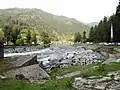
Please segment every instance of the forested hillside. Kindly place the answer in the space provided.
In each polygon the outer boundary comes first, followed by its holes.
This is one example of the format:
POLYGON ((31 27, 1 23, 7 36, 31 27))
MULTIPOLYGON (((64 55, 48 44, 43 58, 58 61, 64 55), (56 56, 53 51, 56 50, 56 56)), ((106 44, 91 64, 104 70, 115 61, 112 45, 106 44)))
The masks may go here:
POLYGON ((59 16, 53 15, 49 13, 43 11, 39 9, 24 9, 16 8, 13 8, 9 9, 1 9, 0 12, 0 21, 1 19, 4 23, 6 18, 7 19, 9 17, 13 17, 11 18, 16 19, 24 22, 36 28, 42 29, 44 27, 46 29, 53 30, 57 32, 66 33, 70 33, 79 32, 83 33, 81 32, 85 31, 87 32, 89 28, 87 28, 89 27, 80 22, 74 19, 65 17, 63 16, 59 16))
POLYGON ((94 27, 91 27, 90 33, 89 36, 89 41, 96 42, 120 42, 120 2, 119 0, 119 5, 117 6, 116 11, 114 15, 110 16, 110 18, 104 17, 104 19, 100 21, 98 25, 94 27), (111 33, 111 24, 113 27, 113 40, 111 40, 111 35, 110 37, 111 33))
POLYGON ((73 40, 74 36, 74 33, 79 32, 80 32, 81 35, 85 30, 87 36, 89 31, 89 26, 86 25, 72 18, 68 18, 63 16, 57 16, 43 11, 39 9, 31 9, 25 8, 27 9, 17 8, 12 8, 8 9, 0 9, 0 29, 1 27, 0 34, 0 38, 2 41, 4 37, 4 40, 4 41, 8 43, 9 41, 16 44, 27 43, 32 43, 32 41, 35 41, 36 44, 36 40, 41 42, 43 35, 42 33, 44 32, 49 33, 47 34, 52 41, 57 40, 73 40), (15 39, 17 40, 12 40, 15 39), (29 40, 30 38, 30 42, 29 40), (29 34, 30 33, 32 34, 29 34), (4 36, 3 35, 4 33, 4 36))

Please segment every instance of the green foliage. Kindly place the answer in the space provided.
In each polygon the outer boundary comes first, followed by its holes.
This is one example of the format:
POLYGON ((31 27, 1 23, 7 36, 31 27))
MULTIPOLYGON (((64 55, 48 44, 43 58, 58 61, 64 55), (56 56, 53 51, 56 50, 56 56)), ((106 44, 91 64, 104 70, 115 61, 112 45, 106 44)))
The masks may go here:
POLYGON ((74 40, 74 42, 81 42, 81 40, 82 38, 80 33, 78 32, 79 33, 75 33, 74 40))
POLYGON ((107 21, 107 17, 104 17, 104 19, 100 21, 101 22, 97 25, 99 26, 91 27, 91 29, 89 35, 89 41, 96 42, 109 42, 110 40, 110 23, 108 19, 107 21))
POLYGON ((4 38, 6 41, 8 46, 8 43, 11 39, 11 31, 12 27, 9 25, 4 25, 2 30, 3 30, 4 34, 4 38))
POLYGON ((1 15, 0 16, 0 25, 1 27, 11 19, 15 20, 12 22, 15 24, 19 24, 20 26, 20 27, 24 28, 31 27, 36 29, 41 32, 42 31, 49 31, 51 35, 53 31, 58 33, 59 34, 63 33, 64 34, 74 34, 75 32, 79 32, 81 33, 85 31, 86 31, 86 34, 88 37, 89 27, 80 22, 75 19, 68 18, 63 16, 59 16, 53 15, 49 13, 43 11, 39 9, 23 9, 15 8, 12 8, 8 9, 4 9, 0 10, 1 15))
POLYGON ((71 88, 72 82, 72 78, 67 78, 63 80, 51 80, 43 84, 34 84, 24 81, 20 81, 12 79, 0 80, 0 90, 68 90, 66 89, 70 90, 68 89, 72 90, 70 89, 74 90, 71 88))
POLYGON ((56 68, 52 69, 51 76, 53 76, 54 79, 54 76, 61 76, 66 74, 69 73, 77 71, 85 71, 85 70, 90 68, 96 65, 94 64, 90 64, 92 65, 80 66, 72 66, 68 68, 56 68))
MULTIPOLYGON (((91 69, 90 69, 86 72, 82 73, 82 76, 85 77, 93 76, 106 75, 107 72, 116 71, 116 70, 120 70, 120 63, 112 63, 109 65, 100 64, 95 70, 91 69)), ((111 76, 112 79, 114 76, 111 76)))
POLYGON ((7 42, 7 46, 9 43, 8 42, 12 42, 15 46, 17 42, 17 40, 21 38, 21 31, 24 27, 20 25, 19 21, 17 20, 15 20, 10 17, 9 16, 7 22, 3 25, 2 30, 4 32, 4 36, 5 42, 7 42))
POLYGON ((33 41, 35 46, 36 44, 37 46, 37 35, 35 31, 33 31, 32 43, 33 41))
POLYGON ((11 35, 11 42, 15 44, 13 45, 16 45, 16 42, 19 37, 20 39, 20 31, 21 31, 19 27, 20 26, 14 25, 16 26, 12 26, 11 35))
POLYGON ((25 45, 25 39, 23 38, 19 38, 21 39, 17 39, 16 44, 21 46, 25 45))
POLYGON ((119 1, 119 5, 118 5, 116 10, 116 14, 111 16, 108 20, 107 17, 104 17, 104 19, 100 21, 101 22, 97 25, 99 26, 92 27, 89 34, 89 41, 94 42, 110 42, 111 40, 110 36, 110 32, 111 24, 113 24, 113 28, 114 32, 113 30, 114 37, 113 38, 113 42, 120 42, 120 37, 119 39, 120 31, 120 3, 119 1))
POLYGON ((97 70, 101 72, 104 72, 105 71, 104 66, 104 64, 100 64, 97 70))
POLYGON ((28 45, 31 45, 31 32, 32 31, 28 30, 26 36, 26 41, 28 45))
POLYGON ((0 29, 1 27, 4 33, 4 39, 7 44, 11 43, 12 42, 15 46, 15 44, 20 45, 25 45, 33 43, 34 43, 36 46, 37 42, 41 42, 42 37, 45 37, 40 35, 42 35, 42 32, 46 32, 50 34, 49 35, 50 40, 44 42, 57 41, 74 41, 74 33, 79 31, 81 34, 84 31, 86 31, 86 36, 88 36, 88 33, 89 27, 78 21, 74 19, 69 18, 62 16, 56 16, 43 11, 38 9, 26 9, 12 8, 10 9, 4 9, 0 10, 1 15, 0 16, 0 29), (22 33, 24 29, 25 30, 28 29, 31 31, 31 35, 30 36, 29 32, 22 33), (32 32, 35 31, 35 33, 32 32), (24 35, 21 35, 22 34, 24 35), (30 37, 31 36, 31 39, 30 37))
POLYGON ((83 35, 83 41, 85 44, 86 40, 86 32, 84 30, 83 35))
POLYGON ((4 33, 1 29, 0 31, 0 42, 3 42, 4 40, 4 33))
POLYGON ((45 47, 50 46, 51 40, 51 38, 50 38, 48 33, 46 32, 42 32, 41 34, 42 38, 42 42, 43 42, 45 47))

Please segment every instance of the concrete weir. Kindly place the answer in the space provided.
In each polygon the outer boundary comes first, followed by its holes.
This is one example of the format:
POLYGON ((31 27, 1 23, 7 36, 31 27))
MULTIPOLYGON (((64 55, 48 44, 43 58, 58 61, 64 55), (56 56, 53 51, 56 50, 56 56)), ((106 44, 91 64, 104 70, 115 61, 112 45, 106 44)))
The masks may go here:
POLYGON ((13 66, 11 67, 16 68, 28 66, 35 64, 38 64, 37 59, 37 55, 27 55, 25 56, 17 56, 11 57, 11 62, 13 66))
POLYGON ((4 72, 5 77, 11 77, 22 80, 25 79, 25 80, 29 80, 30 82, 35 81, 47 80, 51 78, 50 77, 39 65, 37 61, 37 55, 27 55, 25 56, 17 56, 11 57, 12 68, 11 68, 6 72, 4 72))
POLYGON ((25 79, 26 79, 30 81, 30 82, 35 81, 48 80, 50 79, 50 77, 43 69, 39 67, 39 64, 34 64, 36 65, 32 65, 24 67, 19 68, 12 70, 10 70, 4 73, 5 76, 8 77, 12 77, 18 79, 22 79, 20 80, 25 79))

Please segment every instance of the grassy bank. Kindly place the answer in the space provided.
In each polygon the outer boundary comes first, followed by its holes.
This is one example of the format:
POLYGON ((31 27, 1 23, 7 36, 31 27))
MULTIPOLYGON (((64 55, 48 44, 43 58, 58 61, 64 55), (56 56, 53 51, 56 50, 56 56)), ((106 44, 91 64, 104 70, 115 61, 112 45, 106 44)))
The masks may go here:
POLYGON ((84 77, 95 76, 101 75, 105 75, 109 72, 120 70, 120 63, 113 63, 106 65, 107 64, 102 64, 98 65, 98 67, 97 68, 93 70, 94 69, 90 69, 86 72, 82 73, 83 78, 84 77))
MULTIPOLYGON (((74 90, 71 85, 72 85, 72 80, 73 82, 74 77, 70 77, 72 78, 67 78, 59 80, 54 79, 56 78, 52 78, 53 79, 43 84, 30 83, 26 81, 21 81, 13 79, 9 79, 1 80, 0 78, 0 90, 74 90)), ((81 74, 79 75, 77 75, 77 77, 80 76, 87 77, 91 76, 104 75, 108 72, 113 71, 120 70, 120 63, 112 63, 108 65, 96 64, 95 64, 84 66, 74 66, 67 68, 57 68, 53 69, 51 75, 53 77, 54 75, 54 77, 58 75, 62 75, 72 72, 77 71, 81 71, 81 74), (94 70, 92 67, 96 66, 97 66, 94 70), (85 71, 86 70, 88 71, 85 71)), ((1 71, 3 71, 4 70, 6 66, 5 67, 3 63, 3 65, 1 71)), ((2 62, 4 63, 6 62, 2 62)), ((0 65, 2 65, 1 63, 0 65)))
POLYGON ((51 80, 46 83, 42 84, 32 84, 25 81, 20 81, 12 79, 0 80, 0 90, 71 90, 72 86, 71 88, 72 79, 71 78, 67 78, 63 80, 51 80))

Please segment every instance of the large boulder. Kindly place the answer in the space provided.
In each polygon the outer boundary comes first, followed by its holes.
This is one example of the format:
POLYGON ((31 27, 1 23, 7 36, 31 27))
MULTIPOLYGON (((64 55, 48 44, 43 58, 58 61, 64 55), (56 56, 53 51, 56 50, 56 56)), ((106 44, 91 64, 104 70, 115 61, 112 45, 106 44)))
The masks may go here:
POLYGON ((34 80, 35 81, 39 80, 39 81, 43 80, 47 80, 51 78, 50 77, 42 68, 40 68, 38 64, 36 64, 34 65, 28 66, 14 69, 12 70, 10 70, 4 73, 5 77, 12 77, 18 79, 22 79, 20 80, 24 79, 28 79, 30 81, 34 80))

